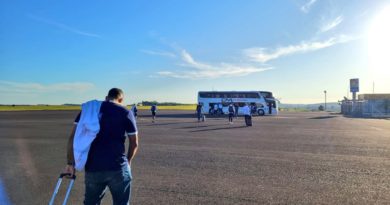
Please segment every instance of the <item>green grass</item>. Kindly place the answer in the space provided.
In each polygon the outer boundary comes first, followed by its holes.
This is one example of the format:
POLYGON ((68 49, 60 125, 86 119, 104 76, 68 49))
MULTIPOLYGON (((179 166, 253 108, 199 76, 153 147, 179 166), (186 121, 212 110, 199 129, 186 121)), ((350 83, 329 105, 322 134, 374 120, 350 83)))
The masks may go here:
MULTIPOLYGON (((80 106, 59 105, 17 105, 13 106, 7 105, 0 105, 0 111, 24 111, 45 110, 80 110, 80 106)), ((195 110, 196 106, 197 105, 180 105, 176 106, 158 106, 158 110, 195 110)), ((150 106, 138 106, 138 109, 143 110, 150 110, 150 106)), ((130 106, 127 107, 130 108, 130 106)))
POLYGON ((43 110, 80 110, 80 106, 74 106, 56 105, 17 105, 13 106, 5 105, 1 105, 0 107, 0 111, 24 111, 43 110))

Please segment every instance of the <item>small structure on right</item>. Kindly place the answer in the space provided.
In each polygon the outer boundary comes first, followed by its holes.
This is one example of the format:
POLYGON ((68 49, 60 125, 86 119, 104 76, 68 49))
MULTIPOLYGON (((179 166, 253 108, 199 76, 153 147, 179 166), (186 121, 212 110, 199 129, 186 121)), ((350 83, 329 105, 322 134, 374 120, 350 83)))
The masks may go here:
POLYGON ((341 102, 341 110, 342 114, 351 116, 362 117, 372 117, 376 118, 381 117, 390 117, 390 93, 388 94, 362 94, 358 95, 358 100, 352 100, 345 98, 341 102))

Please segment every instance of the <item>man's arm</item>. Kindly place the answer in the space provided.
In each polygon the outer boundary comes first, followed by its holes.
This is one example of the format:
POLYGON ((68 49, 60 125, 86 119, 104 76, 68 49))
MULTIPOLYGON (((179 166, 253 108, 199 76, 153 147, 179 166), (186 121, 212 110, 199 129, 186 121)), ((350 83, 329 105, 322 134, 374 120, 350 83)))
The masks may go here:
POLYGON ((74 162, 73 145, 74 138, 75 132, 77 125, 74 125, 70 136, 69 137, 67 147, 67 164, 63 173, 68 173, 72 175, 75 173, 74 162))
POLYGON ((127 158, 130 165, 131 161, 134 157, 138 149, 138 134, 133 134, 135 135, 130 135, 128 136, 129 140, 129 147, 127 155, 127 158))

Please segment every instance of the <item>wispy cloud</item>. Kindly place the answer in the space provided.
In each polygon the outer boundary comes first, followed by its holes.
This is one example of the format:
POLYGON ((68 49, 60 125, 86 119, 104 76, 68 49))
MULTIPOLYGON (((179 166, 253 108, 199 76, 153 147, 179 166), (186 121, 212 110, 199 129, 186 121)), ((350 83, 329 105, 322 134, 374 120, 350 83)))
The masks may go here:
POLYGON ((183 49, 180 52, 180 56, 181 62, 180 60, 179 66, 186 67, 186 70, 172 71, 163 71, 157 72, 157 76, 163 77, 167 77, 189 79, 209 79, 225 77, 232 77, 245 76, 254 73, 262 72, 268 70, 273 69, 270 67, 266 67, 262 68, 249 65, 239 65, 227 63, 212 64, 198 61, 194 59, 190 53, 183 49))
POLYGON ((252 61, 264 63, 281 57, 298 53, 304 53, 314 51, 333 46, 334 45, 351 41, 357 39, 354 37, 343 35, 339 35, 341 36, 329 38, 328 40, 322 41, 301 42, 300 44, 296 45, 290 45, 285 47, 281 47, 274 50, 272 50, 265 48, 259 47, 244 49, 243 53, 252 61))
POLYGON ((317 0, 310 0, 300 8, 302 12, 307 13, 311 10, 310 9, 313 5, 313 4, 317 2, 317 0))
POLYGON ((59 29, 63 30, 80 35, 84 36, 97 38, 101 38, 101 36, 97 34, 80 30, 76 28, 69 26, 65 24, 61 23, 48 19, 40 17, 30 14, 27 15, 27 16, 32 19, 36 21, 44 23, 50 25, 59 29))
POLYGON ((326 23, 327 24, 322 25, 322 27, 321 27, 319 32, 324 33, 322 32, 326 32, 335 28, 341 23, 343 22, 343 16, 339 15, 341 16, 339 16, 331 21, 326 23))
POLYGON ((182 66, 183 66, 195 68, 199 70, 211 70, 215 69, 212 65, 196 61, 194 59, 186 50, 182 49, 181 51, 181 55, 182 63, 179 64, 182 66))
POLYGON ((46 85, 38 83, 26 83, 7 81, 0 80, 0 91, 6 93, 39 93, 62 92, 66 91, 79 92, 85 92, 95 87, 95 85, 91 83, 85 82, 78 82, 62 83, 48 84, 46 85))
POLYGON ((147 50, 143 49, 145 50, 141 50, 141 52, 147 54, 151 55, 155 55, 159 56, 168 57, 174 58, 177 56, 174 53, 165 51, 159 51, 151 50, 147 50))

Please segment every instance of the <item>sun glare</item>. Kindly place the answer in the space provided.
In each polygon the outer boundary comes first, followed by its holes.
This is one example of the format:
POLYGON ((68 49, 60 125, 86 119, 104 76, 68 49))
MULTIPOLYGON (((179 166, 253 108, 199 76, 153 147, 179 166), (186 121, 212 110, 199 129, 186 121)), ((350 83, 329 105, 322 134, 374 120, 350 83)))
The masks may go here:
POLYGON ((374 18, 370 26, 368 33, 368 53, 370 61, 370 69, 373 75, 379 77, 379 76, 384 77, 390 78, 390 6, 387 7, 380 11, 374 18))

